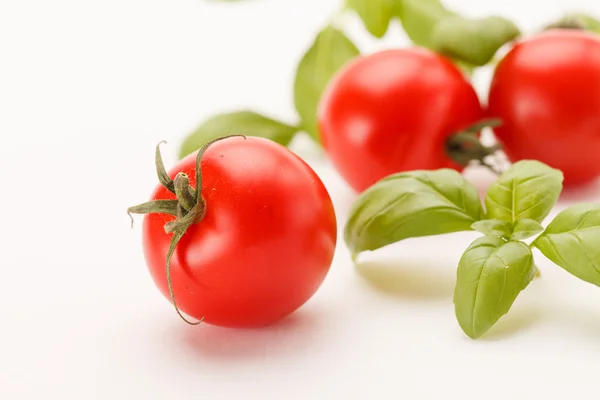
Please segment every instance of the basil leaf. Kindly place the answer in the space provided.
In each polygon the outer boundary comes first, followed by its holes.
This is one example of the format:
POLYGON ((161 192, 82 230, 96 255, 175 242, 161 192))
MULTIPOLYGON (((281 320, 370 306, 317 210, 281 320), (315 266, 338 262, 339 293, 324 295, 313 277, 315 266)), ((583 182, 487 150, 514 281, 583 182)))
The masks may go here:
POLYGON ((297 68, 294 86, 294 101, 296 109, 302 120, 302 128, 316 140, 320 142, 317 123, 317 109, 322 93, 335 73, 348 62, 360 54, 356 46, 338 29, 329 26, 319 33, 314 42, 302 58, 297 68))
POLYGON ((514 22, 500 16, 492 16, 479 19, 470 19, 459 17, 446 18, 436 24, 431 34, 432 48, 444 55, 478 66, 483 66, 489 63, 500 48, 520 35, 520 31, 514 22))
POLYGON ((600 33, 600 21, 593 17, 588 14, 580 13, 576 13, 574 14, 570 14, 565 16, 559 20, 545 27, 545 29, 553 29, 557 28, 566 29, 581 29, 595 33, 600 33))
POLYGON ((543 231, 543 227, 539 222, 529 219, 517 220, 514 224, 509 222, 496 219, 488 219, 484 220, 478 221, 471 225, 473 229, 485 235, 500 237, 510 241, 523 240, 543 231))
POLYGON ((585 30, 596 33, 600 33, 600 20, 597 19, 587 14, 576 14, 571 17, 579 19, 580 20, 585 30))
POLYGON ((531 219, 540 223, 547 216, 557 201, 562 189, 563 175, 561 171, 552 168, 538 161, 526 160, 513 164, 489 189, 485 200, 487 212, 490 218, 511 222, 515 222, 520 219, 531 219))
POLYGON ((348 0, 347 3, 348 7, 354 10, 359 16, 368 32, 378 38, 382 38, 388 30, 389 24, 394 14, 397 0, 348 0))
POLYGON ((466 334, 473 339, 479 338, 488 331, 504 315, 508 312, 520 292, 526 288, 535 275, 536 270, 534 266, 532 252, 524 242, 507 242, 500 238, 492 236, 485 236, 474 241, 466 250, 459 263, 454 297, 455 311, 458 323, 466 334))
MULTIPOLYGON (((433 35, 436 26, 443 20, 458 16, 456 13, 444 7, 439 0, 398 0, 396 12, 408 37, 414 44, 431 49, 435 49, 433 35)), ((454 64, 466 75, 470 75, 474 72, 475 66, 465 60, 453 59, 454 64)))
POLYGON ((195 131, 185 138, 180 147, 179 157, 182 158, 196 151, 209 141, 225 136, 236 134, 266 138, 281 144, 287 146, 295 134, 299 130, 297 128, 256 113, 251 111, 238 111, 220 114, 213 116, 204 121, 195 131))
POLYGON ((484 220, 478 221, 471 225, 473 229, 485 235, 495 236, 500 237, 508 238, 512 231, 512 226, 509 222, 493 219, 488 219, 484 220))
POLYGON ((441 234, 469 230, 474 222, 483 218, 484 213, 476 188, 457 171, 449 169, 441 169, 434 171, 414 171, 395 174, 381 180, 360 194, 350 210, 350 215, 345 227, 344 239, 354 257, 362 251, 374 250, 407 238, 441 234))
POLYGON ((535 235, 543 231, 544 229, 542 225, 538 222, 534 220, 530 219, 522 219, 516 221, 512 229, 512 232, 509 238, 511 240, 523 240, 535 235))
POLYGON ((573 275, 587 282, 600 286, 600 204, 582 203, 568 208, 559 213, 551 222, 546 229, 533 243, 546 257, 573 275))
POLYGON ((456 15, 455 13, 445 8, 439 0, 403 0, 400 10, 400 19, 404 29, 411 41, 416 44, 423 47, 432 48, 433 44, 433 39, 432 35, 435 27, 442 19, 456 15))

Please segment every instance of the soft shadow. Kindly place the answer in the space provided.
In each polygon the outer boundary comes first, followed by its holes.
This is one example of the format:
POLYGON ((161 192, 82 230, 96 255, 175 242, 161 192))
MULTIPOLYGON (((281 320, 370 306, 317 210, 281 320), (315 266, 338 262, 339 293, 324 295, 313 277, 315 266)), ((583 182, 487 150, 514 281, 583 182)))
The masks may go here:
POLYGON ((584 334, 588 335, 596 339, 600 339, 600 315, 597 313, 592 314, 591 312, 586 319, 582 319, 576 322, 579 326, 581 330, 584 334))
POLYGON ((361 277, 372 287, 390 295, 412 299, 431 300, 450 299, 453 294, 456 279, 455 274, 456 268, 448 265, 438 265, 434 268, 429 260, 425 259, 421 261, 414 260, 406 261, 399 260, 395 261, 388 260, 364 261, 357 264, 356 268, 361 277))
POLYGON ((535 326, 541 319, 543 314, 544 314, 539 304, 532 304, 523 307, 512 309, 498 321, 494 327, 485 335, 481 337, 481 340, 487 340, 492 341, 501 340, 509 336, 522 333, 535 326))
POLYGON ((553 311, 548 313, 551 316, 560 320, 565 324, 569 325, 580 331, 584 335, 589 336, 596 339, 600 339, 600 310, 592 308, 578 308, 574 307, 562 307, 553 311))
POLYGON ((177 340, 187 353, 191 353, 202 359, 221 359, 241 361, 251 359, 263 359, 284 356, 305 351, 315 343, 324 327, 325 315, 319 315, 315 310, 299 310, 275 324, 266 327, 253 329, 244 329, 222 328, 206 324, 194 327, 186 326, 179 324, 175 333, 177 340))

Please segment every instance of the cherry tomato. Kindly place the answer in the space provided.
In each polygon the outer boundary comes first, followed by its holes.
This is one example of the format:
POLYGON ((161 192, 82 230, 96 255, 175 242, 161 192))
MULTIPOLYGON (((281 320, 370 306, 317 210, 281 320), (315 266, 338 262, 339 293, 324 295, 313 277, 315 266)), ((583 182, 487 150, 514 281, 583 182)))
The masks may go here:
MULTIPOLYGON (((324 185, 317 175, 304 161, 284 147, 269 140, 255 137, 229 137, 211 145, 201 157, 202 191, 206 212, 201 220, 191 225, 178 243, 170 264, 170 273, 173 292, 178 309, 190 316, 211 324, 228 327, 258 327, 270 324, 288 315, 305 303, 319 288, 329 271, 336 244, 336 219, 331 199, 324 185)), ((162 293, 171 299, 165 267, 172 234, 165 234, 164 224, 175 219, 172 215, 157 213, 145 214, 143 230, 143 247, 151 276, 162 293)), ((188 175, 191 188, 195 186, 195 152, 182 160, 167 173, 173 180, 180 171, 188 175)), ((172 200, 178 198, 163 186, 157 186, 150 200, 172 200)))
POLYGON ((320 102, 318 119, 323 145, 332 163, 340 174, 355 191, 360 192, 384 177, 397 172, 419 169, 435 169, 448 167, 462 170, 462 166, 450 160, 445 151, 445 143, 449 136, 478 122, 484 115, 476 92, 459 69, 447 59, 431 51, 419 48, 386 50, 360 57, 350 62, 336 74, 329 84, 320 102))
POLYGON ((566 185, 584 183, 597 177, 600 173, 600 77, 600 39, 597 35, 577 30, 550 30, 525 40, 514 46, 500 62, 494 74, 490 88, 488 102, 488 115, 502 120, 502 125, 494 129, 495 135, 503 145, 508 158, 513 162, 524 159, 536 159, 563 171, 566 185))

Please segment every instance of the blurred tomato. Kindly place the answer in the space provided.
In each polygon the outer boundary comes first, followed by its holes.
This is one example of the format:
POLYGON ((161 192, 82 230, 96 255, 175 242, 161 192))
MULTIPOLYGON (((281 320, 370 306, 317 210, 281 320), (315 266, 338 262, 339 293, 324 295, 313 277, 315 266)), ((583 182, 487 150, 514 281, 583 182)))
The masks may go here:
POLYGON ((357 58, 344 67, 332 80, 323 96, 319 109, 319 126, 324 147, 333 165, 351 187, 360 192, 384 177, 397 172, 418 169, 435 169, 449 167, 461 170, 461 166, 451 161, 445 153, 446 139, 458 130, 466 128, 480 120, 483 113, 477 94, 462 72, 449 60, 429 50, 418 48, 388 50, 357 58))
POLYGON ((592 180, 600 174, 600 74, 600 39, 597 35, 577 30, 551 30, 520 42, 507 54, 497 67, 491 85, 488 102, 488 116, 500 118, 504 123, 493 131, 503 144, 509 160, 536 159, 563 171, 566 185, 582 183, 592 180))

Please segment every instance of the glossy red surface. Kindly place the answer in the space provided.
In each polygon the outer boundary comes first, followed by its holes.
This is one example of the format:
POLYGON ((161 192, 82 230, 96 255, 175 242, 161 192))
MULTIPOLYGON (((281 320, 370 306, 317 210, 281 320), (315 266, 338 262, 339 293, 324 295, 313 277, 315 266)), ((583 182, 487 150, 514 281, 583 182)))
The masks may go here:
POLYGON ((488 104, 488 116, 501 118, 504 124, 493 131, 504 145, 507 154, 511 161, 526 159, 536 159, 563 171, 566 184, 580 184, 596 178, 600 173, 600 36, 582 31, 570 30, 553 30, 523 41, 515 46, 498 65, 490 89, 488 104))
MULTIPOLYGON (((173 286, 177 304, 182 311, 195 318, 205 317, 205 322, 228 327, 257 327, 272 323, 291 313, 303 304, 316 292, 328 273, 335 249, 337 230, 333 206, 325 187, 311 168, 303 161, 284 147, 265 139, 233 137, 213 144, 204 155, 201 166, 203 176, 202 193, 206 201, 207 211, 203 221, 192 226, 181 240, 172 260, 171 271, 173 286)), ((165 233, 162 226, 174 217, 156 214, 146 216, 144 222, 144 244, 146 260, 153 279, 162 293, 170 300, 165 271, 165 260, 171 237, 165 233)), ((168 173, 173 179, 179 171, 186 172, 195 186, 195 153, 183 160, 168 173)), ((171 199, 175 196, 160 186, 150 198, 155 199, 171 199)))
POLYGON ((445 156, 444 143, 448 136, 479 121, 483 115, 477 94, 461 72, 450 61, 428 50, 414 48, 388 50, 357 58, 336 75, 326 90, 319 108, 319 126, 324 146, 335 168, 355 191, 362 191, 380 179, 393 173, 417 169, 435 169, 447 167, 462 169, 445 156))

